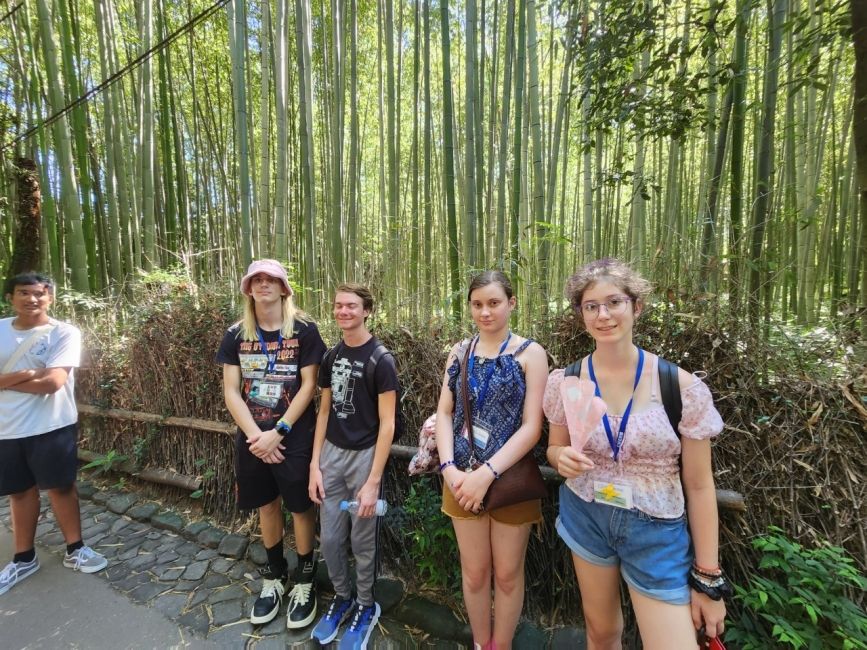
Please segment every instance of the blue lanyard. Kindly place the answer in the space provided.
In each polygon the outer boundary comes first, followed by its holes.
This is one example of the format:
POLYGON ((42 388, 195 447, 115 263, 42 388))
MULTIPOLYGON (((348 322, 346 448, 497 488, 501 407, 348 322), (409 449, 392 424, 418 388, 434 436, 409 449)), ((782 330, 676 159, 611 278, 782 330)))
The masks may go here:
MULTIPOLYGON (((624 437, 633 402, 635 391, 640 380, 644 361, 644 353, 642 349, 638 347, 638 362, 632 394, 622 417, 618 431, 617 441, 614 439, 607 413, 603 415, 602 420, 610 446, 613 452, 613 457, 616 462, 622 446, 624 437)), ((601 394, 593 367, 592 353, 588 359, 588 367, 590 378, 595 383, 595 395, 601 398, 601 394)))
POLYGON ((470 359, 468 365, 469 384, 473 391, 478 394, 476 401, 476 412, 481 413, 487 394, 491 378, 495 369, 496 361, 506 348, 512 335, 510 330, 508 335, 500 347, 496 358, 492 359, 489 365, 484 381, 480 391, 478 382, 474 377, 473 372, 475 365, 475 351, 479 338, 478 334, 475 338, 470 353, 470 359))
POLYGON ((277 347, 273 359, 270 356, 267 351, 267 346, 261 329, 257 325, 257 334, 261 350, 266 357, 266 375, 269 375, 273 373, 276 364, 277 356, 281 348, 283 339, 282 334, 282 330, 278 331, 278 336, 277 347))

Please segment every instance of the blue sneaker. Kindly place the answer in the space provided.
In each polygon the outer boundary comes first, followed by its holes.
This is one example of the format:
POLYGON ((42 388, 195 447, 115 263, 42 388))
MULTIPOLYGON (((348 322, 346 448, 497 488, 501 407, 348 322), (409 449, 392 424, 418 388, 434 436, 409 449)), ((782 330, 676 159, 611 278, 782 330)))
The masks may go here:
POLYGON ((380 616, 381 610, 379 604, 375 602, 369 606, 358 605, 354 612, 352 620, 349 627, 344 634, 340 641, 338 646, 340 650, 365 650, 370 636, 373 631, 380 616))
POLYGON ((351 598, 345 599, 335 595, 330 604, 327 611, 315 626, 311 634, 311 639, 318 641, 322 645, 326 645, 335 639, 343 622, 348 619, 355 607, 355 601, 351 598))

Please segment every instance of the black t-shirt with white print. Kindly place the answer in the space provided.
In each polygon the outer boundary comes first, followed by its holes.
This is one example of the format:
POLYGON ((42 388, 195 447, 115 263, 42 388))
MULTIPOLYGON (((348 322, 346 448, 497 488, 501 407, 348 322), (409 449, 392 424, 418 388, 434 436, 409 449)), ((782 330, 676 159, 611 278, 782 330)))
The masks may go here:
MULTIPOLYGON (((293 337, 284 337, 278 351, 277 347, 280 336, 279 330, 261 331, 270 357, 276 356, 272 371, 268 373, 268 362, 262 352, 259 340, 246 341, 241 338, 240 324, 235 324, 227 330, 216 356, 217 363, 240 366, 242 376, 241 395, 253 418, 262 431, 272 429, 279 418, 285 413, 301 386, 301 368, 321 363, 326 347, 315 323, 295 320, 293 337)), ((284 453, 312 449, 313 434, 315 427, 315 406, 312 400, 301 416, 293 423, 291 432, 283 438, 284 453)))
POLYGON ((326 440, 342 449, 357 450, 368 449, 376 444, 379 428, 378 394, 398 390, 398 376, 392 355, 383 355, 376 364, 374 376, 375 380, 376 394, 370 394, 365 368, 379 342, 374 336, 364 344, 357 347, 351 347, 339 342, 332 366, 323 361, 319 371, 318 386, 331 389, 331 407, 326 432, 326 440))

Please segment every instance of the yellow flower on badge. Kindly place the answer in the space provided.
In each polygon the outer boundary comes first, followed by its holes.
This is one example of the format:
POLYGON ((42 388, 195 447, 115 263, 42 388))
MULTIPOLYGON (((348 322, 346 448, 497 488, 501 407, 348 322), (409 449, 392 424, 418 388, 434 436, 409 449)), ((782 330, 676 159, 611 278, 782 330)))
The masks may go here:
POLYGON ((620 494, 613 484, 610 483, 601 490, 601 492, 605 497, 606 499, 610 501, 620 496, 620 494))

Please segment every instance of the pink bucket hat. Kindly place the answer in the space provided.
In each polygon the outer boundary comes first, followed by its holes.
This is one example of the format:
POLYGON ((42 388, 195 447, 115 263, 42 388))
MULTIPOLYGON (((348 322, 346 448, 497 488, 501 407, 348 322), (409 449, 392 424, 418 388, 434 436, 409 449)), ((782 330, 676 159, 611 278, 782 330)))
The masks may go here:
POLYGON ((281 263, 276 260, 270 259, 262 259, 251 263, 246 273, 243 277, 240 284, 241 292, 246 295, 251 295, 250 285, 252 277, 259 273, 263 273, 280 281, 288 295, 292 296, 294 292, 288 282, 288 278, 286 270, 281 263))

